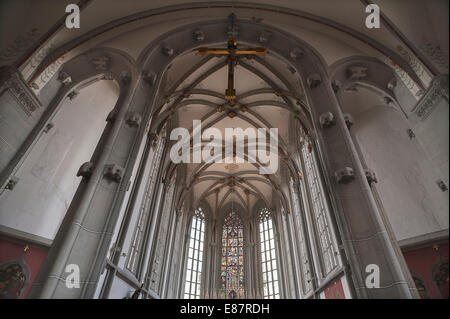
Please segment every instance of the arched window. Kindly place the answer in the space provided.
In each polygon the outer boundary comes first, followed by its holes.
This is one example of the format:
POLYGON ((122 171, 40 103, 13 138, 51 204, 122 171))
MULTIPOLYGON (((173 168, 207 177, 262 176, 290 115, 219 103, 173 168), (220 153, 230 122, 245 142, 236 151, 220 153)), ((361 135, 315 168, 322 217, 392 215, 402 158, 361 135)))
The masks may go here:
POLYGON ((151 206, 151 201, 156 190, 155 187, 157 181, 157 177, 164 148, 165 141, 162 135, 161 135, 155 143, 154 155, 152 159, 150 171, 148 174, 144 197, 139 209, 139 215, 130 249, 128 262, 127 263, 127 267, 132 273, 137 274, 140 261, 140 259, 144 254, 142 253, 145 248, 144 241, 144 232, 150 216, 151 211, 150 204, 151 206))
POLYGON ((297 229, 296 233, 292 235, 297 238, 299 245, 299 252, 301 275, 302 273, 301 280, 303 294, 307 294, 313 289, 312 280, 312 275, 311 264, 309 260, 308 251, 308 245, 305 233, 305 226, 302 220, 301 215, 299 199, 298 193, 295 188, 293 179, 291 177, 289 184, 291 194, 293 203, 293 208, 294 222, 297 229))
POLYGON ((201 280, 202 276, 203 254, 205 227, 205 223, 203 210, 200 207, 195 210, 191 225, 190 238, 188 252, 187 266, 185 288, 184 299, 199 299, 200 297, 201 280))
POLYGON ((319 174, 316 157, 311 142, 305 139, 301 149, 304 162, 305 175, 306 183, 309 189, 310 210, 315 226, 315 230, 320 246, 320 251, 322 259, 322 266, 323 276, 325 277, 338 266, 337 250, 335 240, 331 228, 329 220, 329 208, 326 201, 323 186, 319 174))
POLYGON ((260 213, 259 229, 262 267, 263 285, 263 297, 266 299, 279 299, 280 297, 279 287, 278 270, 275 248, 274 228, 273 225, 269 210, 267 208, 263 208, 260 213))
POLYGON ((243 225, 238 213, 232 212, 225 218, 224 222, 222 236, 222 251, 221 274, 221 297, 224 298, 231 299, 244 298, 244 275, 243 236, 243 225))

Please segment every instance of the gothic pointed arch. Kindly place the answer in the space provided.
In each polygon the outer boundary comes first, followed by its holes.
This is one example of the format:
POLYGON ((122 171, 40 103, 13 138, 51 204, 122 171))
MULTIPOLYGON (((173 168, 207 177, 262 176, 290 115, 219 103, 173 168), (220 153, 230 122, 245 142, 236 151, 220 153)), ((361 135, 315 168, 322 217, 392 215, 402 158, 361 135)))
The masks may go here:
POLYGON ((220 292, 220 297, 227 299, 242 299, 245 297, 244 278, 244 226, 240 215, 233 210, 231 210, 225 217, 223 224, 221 236, 221 253, 220 292))

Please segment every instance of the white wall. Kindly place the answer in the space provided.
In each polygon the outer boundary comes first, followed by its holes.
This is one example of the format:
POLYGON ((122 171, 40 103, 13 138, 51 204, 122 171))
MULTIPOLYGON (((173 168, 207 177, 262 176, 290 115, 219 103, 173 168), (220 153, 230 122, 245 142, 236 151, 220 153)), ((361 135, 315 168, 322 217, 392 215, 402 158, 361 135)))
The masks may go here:
POLYGON ((0 224, 15 229, 50 239, 53 239, 63 218, 81 179, 75 175, 82 163, 89 161, 93 152, 106 125, 105 119, 114 106, 118 96, 118 88, 113 81, 100 81, 83 89, 74 100, 65 99, 60 109, 52 120, 54 126, 49 132, 42 135, 16 175, 20 180, 12 191, 7 190, 0 196, 0 224))
POLYGON ((448 229, 448 215, 449 203, 448 192, 442 192, 435 182, 442 177, 440 171, 432 162, 424 150, 415 138, 410 139, 407 133, 408 123, 404 116, 399 112, 388 106, 374 106, 355 116, 355 124, 352 129, 356 136, 361 148, 368 166, 374 170, 378 178, 377 188, 398 240, 406 239, 445 229, 448 229))
POLYGON ((448 187, 449 183, 449 104, 445 99, 441 99, 433 110, 429 117, 422 121, 417 122, 412 129, 417 136, 422 146, 430 156, 431 159, 438 170, 440 170, 441 178, 445 182, 448 187))

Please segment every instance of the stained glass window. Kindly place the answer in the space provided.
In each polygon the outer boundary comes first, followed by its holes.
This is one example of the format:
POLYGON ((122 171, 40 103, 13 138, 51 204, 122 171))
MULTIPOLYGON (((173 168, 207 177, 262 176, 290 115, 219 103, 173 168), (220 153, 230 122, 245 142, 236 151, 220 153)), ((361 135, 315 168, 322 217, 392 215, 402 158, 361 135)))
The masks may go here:
POLYGON ((232 212, 225 218, 222 233, 222 249, 221 272, 221 297, 227 299, 240 299, 244 298, 244 252, 243 225, 238 213, 232 212))
POLYGON ((205 227, 204 214, 201 208, 198 208, 195 212, 192 221, 188 253, 184 299, 199 299, 200 297, 201 280, 202 274, 203 255, 203 251, 205 227))
POLYGON ((262 263, 263 287, 263 297, 266 299, 280 299, 279 284, 277 262, 275 249, 274 228, 270 214, 267 208, 264 208, 260 214, 259 232, 260 232, 261 259, 262 263))

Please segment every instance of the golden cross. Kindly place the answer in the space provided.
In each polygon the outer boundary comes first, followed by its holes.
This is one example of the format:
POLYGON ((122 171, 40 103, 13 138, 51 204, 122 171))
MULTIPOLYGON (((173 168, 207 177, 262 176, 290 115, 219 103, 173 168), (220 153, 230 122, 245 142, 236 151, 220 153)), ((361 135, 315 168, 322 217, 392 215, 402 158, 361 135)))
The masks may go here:
POLYGON ((235 38, 231 37, 228 40, 228 48, 209 48, 203 47, 198 49, 198 55, 206 55, 210 54, 219 55, 228 55, 228 87, 225 92, 225 99, 228 101, 233 101, 236 97, 236 92, 234 88, 234 66, 236 62, 236 55, 262 55, 267 53, 267 49, 262 47, 238 49, 237 46, 237 42, 235 38))

